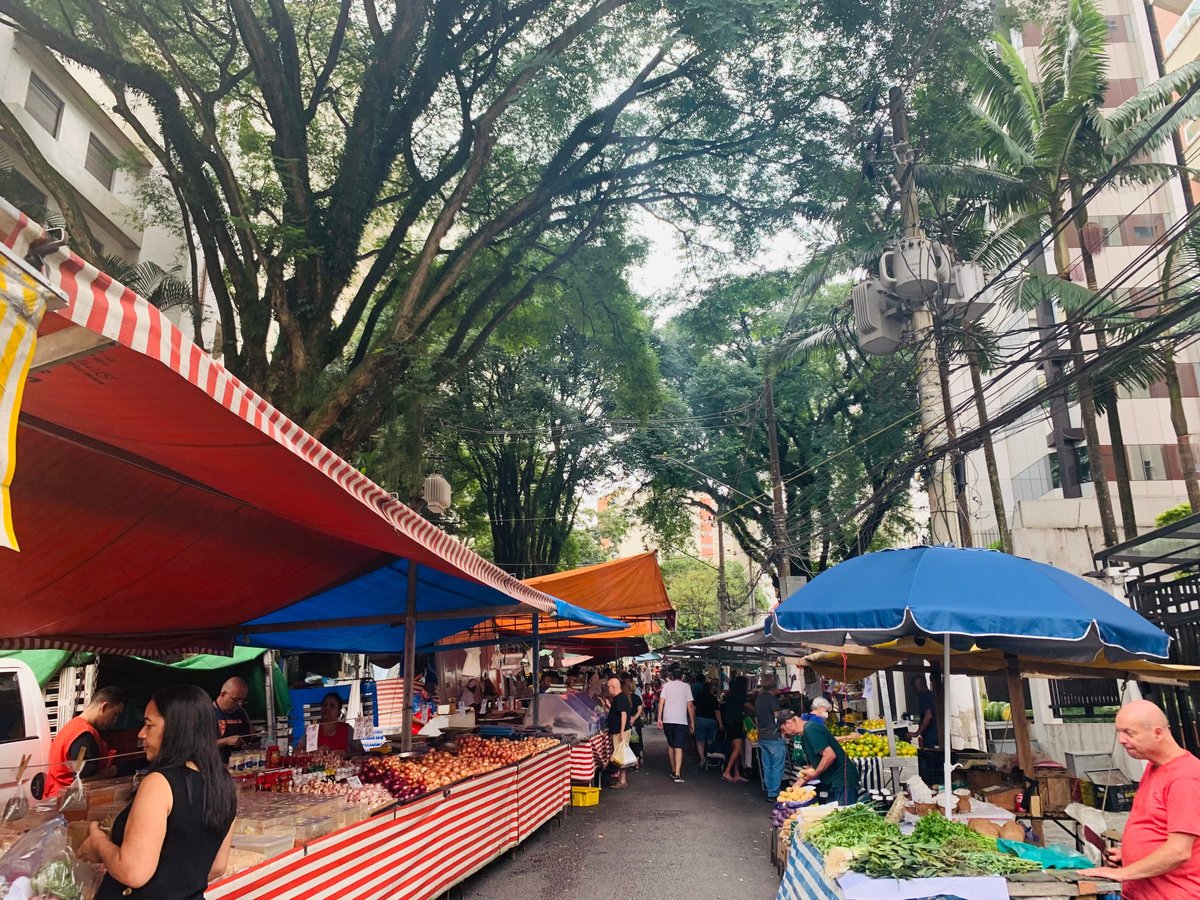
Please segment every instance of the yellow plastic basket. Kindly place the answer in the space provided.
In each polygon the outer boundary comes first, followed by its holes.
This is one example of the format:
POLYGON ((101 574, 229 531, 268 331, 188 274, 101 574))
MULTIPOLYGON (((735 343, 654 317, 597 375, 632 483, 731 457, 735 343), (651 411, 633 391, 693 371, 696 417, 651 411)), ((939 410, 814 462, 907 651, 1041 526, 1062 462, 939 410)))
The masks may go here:
POLYGON ((577 807, 585 807, 598 805, 600 798, 600 788, 587 786, 573 786, 571 790, 571 805, 577 807))

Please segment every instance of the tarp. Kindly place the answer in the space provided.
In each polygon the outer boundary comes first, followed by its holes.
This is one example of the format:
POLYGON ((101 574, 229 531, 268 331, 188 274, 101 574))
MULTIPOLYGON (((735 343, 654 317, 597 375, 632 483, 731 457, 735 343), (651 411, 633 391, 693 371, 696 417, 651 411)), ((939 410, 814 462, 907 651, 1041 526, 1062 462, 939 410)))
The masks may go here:
MULTIPOLYGON (((289 651, 376 653, 401 653, 405 647, 403 622, 405 618, 408 563, 402 559, 332 589, 252 620, 239 631, 239 640, 289 651)), ((418 569, 419 618, 416 638, 418 648, 467 629, 481 621, 481 616, 450 617, 458 609, 476 609, 494 602, 495 590, 427 568, 418 569)), ((566 604, 555 609, 582 618, 593 618, 593 613, 566 604)))
POLYGON ((19 660, 29 666, 37 679, 39 686, 44 689, 50 680, 55 677, 62 668, 67 665, 73 656, 77 656, 81 659, 75 664, 84 664, 93 658, 91 654, 74 654, 70 651, 50 650, 31 650, 29 651, 0 651, 0 658, 9 658, 19 660))
MULTIPOLYGON (((45 314, 17 429, 17 466, 10 497, 21 553, 0 549, 0 583, 9 602, 0 626, 0 647, 98 649, 153 655, 190 650, 228 651, 236 627, 404 558, 479 586, 488 598, 474 605, 509 607, 519 603, 551 613, 554 599, 516 580, 413 512, 301 429, 193 344, 156 309, 63 247, 44 256, 48 282, 66 296, 67 308, 45 314)), ((44 232, 0 198, 0 238, 22 258, 44 232)))
POLYGON ((647 552, 573 570, 527 579, 524 584, 577 605, 625 621, 654 618, 669 618, 671 628, 675 611, 668 596, 655 552, 647 552))

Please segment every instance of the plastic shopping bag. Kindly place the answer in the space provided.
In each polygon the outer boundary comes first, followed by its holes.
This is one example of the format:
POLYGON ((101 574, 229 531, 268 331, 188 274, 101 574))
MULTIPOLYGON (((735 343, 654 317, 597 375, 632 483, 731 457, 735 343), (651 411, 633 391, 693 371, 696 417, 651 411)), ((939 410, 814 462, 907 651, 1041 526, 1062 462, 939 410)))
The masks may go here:
POLYGON ((614 748, 612 758, 612 763, 619 768, 627 768, 635 766, 637 762, 636 754, 632 750, 629 744, 628 737, 624 734, 614 737, 614 748))
POLYGON ((98 866, 78 860, 70 850, 65 817, 57 816, 23 835, 0 859, 0 883, 7 887, 9 896, 20 896, 24 894, 56 900, 92 900, 103 876, 102 869, 98 866))

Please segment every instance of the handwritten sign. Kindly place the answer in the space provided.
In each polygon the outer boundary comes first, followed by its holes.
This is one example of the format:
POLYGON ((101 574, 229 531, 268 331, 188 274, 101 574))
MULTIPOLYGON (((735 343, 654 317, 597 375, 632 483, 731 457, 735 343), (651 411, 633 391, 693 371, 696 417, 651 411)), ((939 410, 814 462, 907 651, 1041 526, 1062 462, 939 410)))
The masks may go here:
POLYGON ((319 739, 318 735, 319 725, 315 723, 306 726, 306 752, 314 752, 318 749, 319 739))

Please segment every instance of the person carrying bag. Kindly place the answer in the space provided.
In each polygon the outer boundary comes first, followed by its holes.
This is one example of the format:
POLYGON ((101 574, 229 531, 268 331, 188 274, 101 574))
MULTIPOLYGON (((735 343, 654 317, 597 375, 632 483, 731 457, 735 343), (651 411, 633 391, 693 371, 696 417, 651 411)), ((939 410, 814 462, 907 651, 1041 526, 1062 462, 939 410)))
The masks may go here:
POLYGON ((609 679, 606 685, 606 691, 610 701, 607 725, 609 734, 613 743, 613 754, 610 762, 616 767, 616 778, 610 786, 614 790, 627 788, 626 770, 636 765, 637 759, 629 744, 629 736, 632 708, 629 700, 623 691, 620 680, 614 677, 609 679))

